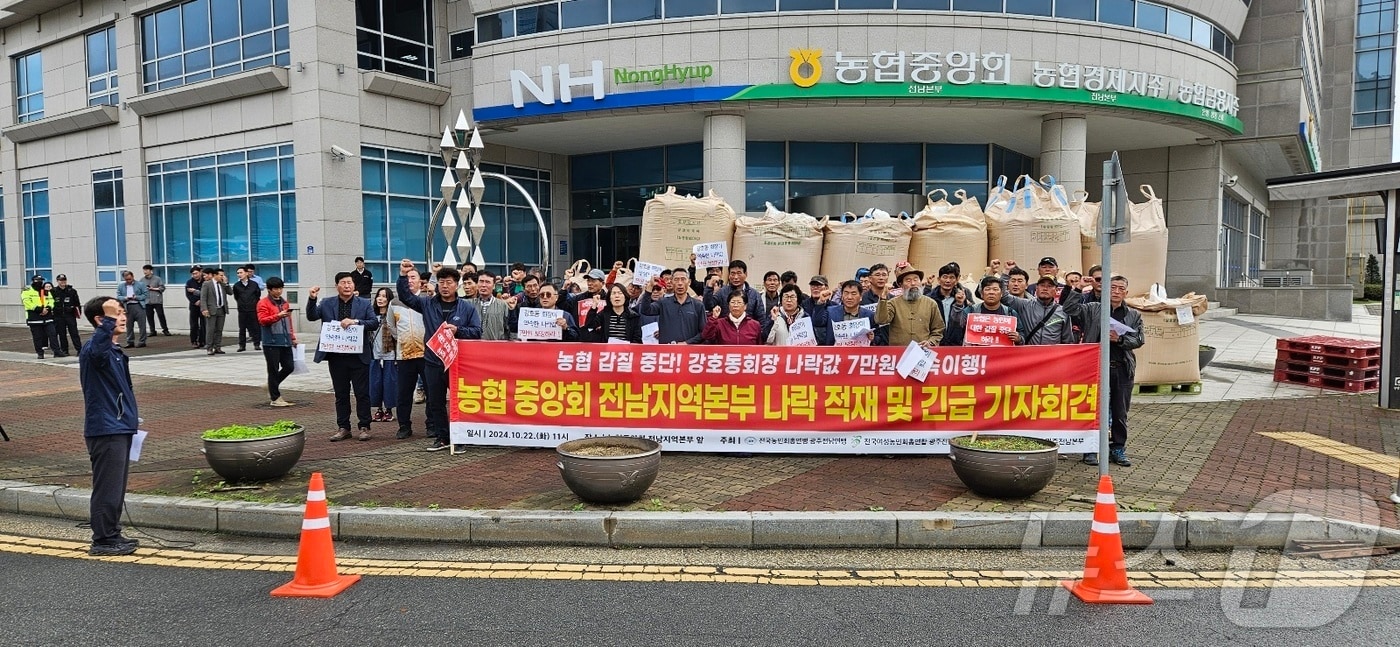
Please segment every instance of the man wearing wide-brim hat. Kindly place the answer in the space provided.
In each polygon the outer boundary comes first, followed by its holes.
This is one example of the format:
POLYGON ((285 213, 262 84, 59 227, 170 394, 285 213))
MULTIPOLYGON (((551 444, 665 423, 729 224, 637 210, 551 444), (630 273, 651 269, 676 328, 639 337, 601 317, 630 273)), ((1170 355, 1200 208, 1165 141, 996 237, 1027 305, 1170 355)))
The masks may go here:
POLYGON ((921 288, 924 277, 924 272, 902 263, 897 269, 897 288, 889 291, 889 297, 878 302, 874 319, 878 325, 889 325, 888 342, 889 346, 907 346, 912 340, 925 347, 938 346, 943 336, 945 323, 937 303, 923 294, 921 288))

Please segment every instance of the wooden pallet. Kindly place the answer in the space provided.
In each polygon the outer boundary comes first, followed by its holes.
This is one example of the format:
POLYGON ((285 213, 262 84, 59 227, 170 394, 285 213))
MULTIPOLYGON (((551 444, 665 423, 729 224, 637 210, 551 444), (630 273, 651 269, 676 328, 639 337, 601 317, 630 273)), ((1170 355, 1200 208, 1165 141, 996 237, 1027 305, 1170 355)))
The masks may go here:
POLYGON ((1360 381, 1376 379, 1379 377, 1379 367, 1371 368, 1349 368, 1342 366, 1291 361, 1281 359, 1276 361, 1275 371, 1281 371, 1297 375, 1313 375, 1350 380, 1360 381))
POLYGON ((1325 336, 1304 336, 1304 337, 1277 339, 1276 346, 1278 350, 1293 351, 1349 357, 1378 357, 1380 353, 1380 342, 1359 339, 1325 336))
POLYGON ((1379 383, 1379 378, 1355 380, 1302 373, 1296 373, 1288 371, 1274 370, 1274 381, 1311 386, 1324 389, 1348 392, 1364 392, 1378 389, 1379 383))
POLYGON ((1303 363, 1332 366, 1353 369, 1379 369, 1381 359, 1379 356, 1365 357, 1353 357, 1342 355, 1334 355, 1323 353, 1317 353, 1283 350, 1278 350, 1277 361, 1286 361, 1294 363, 1303 363))
POLYGON ((1198 394, 1202 392, 1202 384, 1199 382, 1191 383, 1169 384, 1135 384, 1133 390, 1134 395, 1163 395, 1186 394, 1198 394))

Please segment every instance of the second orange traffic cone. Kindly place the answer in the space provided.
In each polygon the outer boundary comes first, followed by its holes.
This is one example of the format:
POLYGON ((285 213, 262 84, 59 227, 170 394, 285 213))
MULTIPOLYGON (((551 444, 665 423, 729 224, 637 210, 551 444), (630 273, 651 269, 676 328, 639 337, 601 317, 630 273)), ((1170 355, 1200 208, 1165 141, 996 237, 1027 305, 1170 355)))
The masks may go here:
POLYGON ((333 597, 359 580, 361 575, 339 575, 336 566, 330 522, 322 476, 319 472, 311 475, 296 567, 293 581, 272 591, 273 597, 303 597, 326 598, 333 597))
POLYGON ((1103 475, 1100 479, 1083 576, 1081 580, 1060 582, 1063 586, 1084 602, 1091 603, 1124 604, 1152 604, 1154 600, 1130 586, 1127 579, 1126 564, 1117 517, 1117 508, 1110 475, 1103 475))

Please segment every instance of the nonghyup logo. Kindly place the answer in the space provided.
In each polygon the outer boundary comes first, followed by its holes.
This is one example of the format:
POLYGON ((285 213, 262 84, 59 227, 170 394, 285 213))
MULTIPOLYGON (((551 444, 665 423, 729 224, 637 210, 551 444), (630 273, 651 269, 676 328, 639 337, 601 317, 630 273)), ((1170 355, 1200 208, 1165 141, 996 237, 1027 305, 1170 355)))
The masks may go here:
POLYGON ((822 50, 818 49, 792 49, 789 54, 792 60, 789 69, 789 76, 794 84, 802 88, 808 88, 818 84, 823 71, 821 60, 822 50))

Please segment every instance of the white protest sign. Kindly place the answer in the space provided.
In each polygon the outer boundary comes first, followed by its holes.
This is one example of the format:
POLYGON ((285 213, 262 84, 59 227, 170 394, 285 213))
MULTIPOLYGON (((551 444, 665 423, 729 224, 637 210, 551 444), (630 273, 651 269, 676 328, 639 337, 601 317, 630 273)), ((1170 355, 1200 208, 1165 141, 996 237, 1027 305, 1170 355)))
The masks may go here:
POLYGON ((659 335, 659 323, 654 322, 641 326, 642 343, 648 345, 659 344, 658 333, 659 335))
POLYGON ((518 340, 562 340, 562 329, 558 326, 557 321, 563 314, 561 310, 536 308, 521 308, 518 325, 518 340))
POLYGON ((651 280, 659 276, 666 268, 661 265, 638 261, 635 266, 632 284, 644 287, 648 286, 651 280))
POLYGON ((917 341, 911 341, 905 350, 895 368, 902 377, 915 379, 921 382, 925 381, 935 361, 933 354, 919 345, 917 341))
POLYGON ((1180 326, 1187 326, 1195 322, 1193 310, 1190 305, 1176 308, 1177 319, 1180 326))
POLYGON ((693 246, 693 252, 696 256, 695 265, 697 270, 707 269, 712 267, 725 268, 729 261, 726 241, 697 244, 693 246))
POLYGON ((811 319, 804 317, 793 322, 789 328, 788 346, 816 346, 817 342, 811 319))
POLYGON ((364 325, 353 325, 347 328, 342 328, 339 322, 324 322, 320 333, 319 350, 325 353, 358 354, 364 350, 364 325))
POLYGON ((832 321, 832 330, 836 346, 869 346, 871 341, 867 334, 870 330, 868 319, 863 317, 846 321, 832 321))

